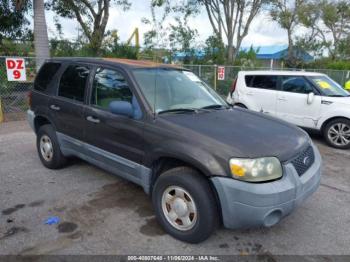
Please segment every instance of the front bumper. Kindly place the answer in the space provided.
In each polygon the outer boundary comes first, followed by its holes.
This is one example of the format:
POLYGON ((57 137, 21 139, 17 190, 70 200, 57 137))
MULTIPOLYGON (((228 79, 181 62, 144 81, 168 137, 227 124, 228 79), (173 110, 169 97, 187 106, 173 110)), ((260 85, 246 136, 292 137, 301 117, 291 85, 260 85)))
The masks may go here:
POLYGON ((315 163, 301 176, 298 175, 293 165, 289 163, 283 166, 284 174, 280 180, 264 183, 249 183, 236 180, 230 178, 218 177, 211 178, 217 192, 220 201, 224 226, 228 228, 244 228, 262 226, 269 227, 279 222, 284 217, 291 213, 295 207, 301 203, 317 189, 320 183, 321 175, 321 170, 322 160, 318 149, 313 145, 315 156, 315 163))
POLYGON ((27 119, 28 123, 32 129, 34 132, 35 130, 34 121, 35 115, 33 111, 31 110, 27 110, 27 119))

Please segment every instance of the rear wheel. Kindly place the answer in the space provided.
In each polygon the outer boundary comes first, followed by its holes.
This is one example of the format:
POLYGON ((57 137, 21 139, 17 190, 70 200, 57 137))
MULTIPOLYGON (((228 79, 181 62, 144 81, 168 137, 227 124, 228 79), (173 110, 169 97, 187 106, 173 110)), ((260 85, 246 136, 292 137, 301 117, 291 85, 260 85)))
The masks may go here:
POLYGON ((44 125, 40 127, 37 133, 37 150, 41 161, 44 166, 50 169, 58 169, 63 167, 66 163, 66 158, 62 154, 58 142, 54 128, 50 124, 44 125))
POLYGON ((341 149, 346 149, 350 148, 350 120, 342 118, 341 118, 330 121, 325 127, 324 130, 324 136, 328 144, 333 147, 341 149))
POLYGON ((185 167, 178 167, 164 172, 158 179, 153 189, 152 198, 153 205, 156 213, 157 219, 167 233, 180 240, 191 243, 198 243, 208 238, 218 225, 218 211, 215 197, 209 184, 209 181, 195 170, 185 167))

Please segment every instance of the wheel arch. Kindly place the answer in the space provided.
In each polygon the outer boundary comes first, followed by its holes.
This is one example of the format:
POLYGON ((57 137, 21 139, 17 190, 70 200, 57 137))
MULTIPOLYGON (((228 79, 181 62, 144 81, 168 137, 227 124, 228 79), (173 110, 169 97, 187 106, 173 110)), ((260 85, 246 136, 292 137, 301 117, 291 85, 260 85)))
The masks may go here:
POLYGON ((161 175, 163 173, 166 171, 174 168, 183 166, 191 168, 197 171, 199 175, 206 178, 211 189, 213 193, 218 209, 219 219, 220 223, 222 223, 222 212, 221 205, 218 193, 213 183, 209 178, 211 174, 208 174, 208 171, 203 171, 203 168, 199 167, 188 161, 181 159, 177 157, 163 156, 162 156, 152 162, 152 172, 150 184, 150 195, 152 195, 153 187, 157 180, 161 175))
POLYGON ((342 116, 333 116, 335 117, 331 117, 325 120, 322 124, 320 129, 323 134, 324 130, 328 123, 329 123, 334 120, 339 119, 345 119, 349 121, 350 121, 350 118, 342 116))
POLYGON ((34 122, 34 129, 35 133, 37 133, 40 127, 44 125, 49 124, 54 126, 52 121, 50 121, 50 120, 47 116, 41 115, 37 115, 36 117, 35 115, 34 122))

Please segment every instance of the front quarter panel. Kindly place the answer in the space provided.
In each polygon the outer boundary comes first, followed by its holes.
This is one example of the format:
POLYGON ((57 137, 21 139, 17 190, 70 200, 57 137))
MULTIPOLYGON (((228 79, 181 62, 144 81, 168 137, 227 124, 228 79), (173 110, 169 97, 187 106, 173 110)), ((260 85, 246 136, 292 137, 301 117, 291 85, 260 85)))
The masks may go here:
POLYGON ((160 127, 152 123, 150 123, 145 126, 145 152, 147 152, 145 159, 145 166, 150 167, 157 160, 163 157, 167 157, 177 159, 194 166, 207 176, 227 176, 227 170, 225 170, 226 159, 219 159, 212 154, 217 150, 210 152, 201 147, 202 146, 191 141, 197 141, 190 138, 194 135, 190 130, 184 136, 184 132, 176 129, 166 128, 160 127))
POLYGON ((336 118, 337 117, 341 118, 341 117, 345 118, 350 119, 350 109, 349 105, 344 105, 333 103, 335 104, 329 105, 322 105, 322 112, 321 117, 318 122, 317 125, 317 129, 319 129, 320 130, 326 121, 332 118, 336 118))

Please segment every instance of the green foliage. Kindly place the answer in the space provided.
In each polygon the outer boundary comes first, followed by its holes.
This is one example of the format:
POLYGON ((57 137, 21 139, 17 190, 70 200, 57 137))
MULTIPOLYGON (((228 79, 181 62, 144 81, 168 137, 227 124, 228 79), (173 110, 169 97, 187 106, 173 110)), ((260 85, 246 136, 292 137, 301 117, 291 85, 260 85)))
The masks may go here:
POLYGON ((26 16, 27 12, 31 9, 31 1, 26 0, 21 1, 21 5, 18 1, 10 0, 2 0, 0 3, 0 42, 2 38, 21 39, 25 39, 31 36, 31 30, 28 29, 29 22, 26 16))
POLYGON ((298 12, 300 23, 309 30, 305 35, 301 37, 298 41, 304 48, 317 51, 313 52, 317 55, 321 55, 326 51, 332 59, 336 59, 340 58, 349 57, 350 52, 348 46, 349 46, 350 24, 350 5, 349 0, 338 0, 340 1, 323 0, 319 1, 313 0, 313 1, 303 5, 298 12))
POLYGON ((319 59, 312 63, 305 65, 306 68, 317 69, 323 69, 342 70, 350 70, 350 60, 338 60, 334 61, 333 59, 329 58, 322 58, 324 59, 319 59))
POLYGON ((259 49, 254 49, 252 45, 247 51, 240 51, 238 55, 234 65, 239 66, 241 66, 245 68, 254 68, 259 67, 261 66, 261 62, 257 59, 257 51, 258 53, 259 49))
POLYGON ((132 4, 127 0, 116 0, 112 1, 98 0, 86 0, 82 1, 78 0, 50 0, 47 4, 47 6, 57 13, 59 16, 72 19, 77 19, 85 35, 88 40, 88 46, 89 51, 94 55, 101 55, 101 47, 103 40, 106 35, 106 28, 109 17, 110 4, 113 4, 120 7, 124 11, 128 10, 132 4))
POLYGON ((204 50, 205 54, 205 63, 208 64, 225 64, 226 57, 226 53, 225 46, 220 37, 216 35, 212 35, 207 38, 205 42, 204 50))

